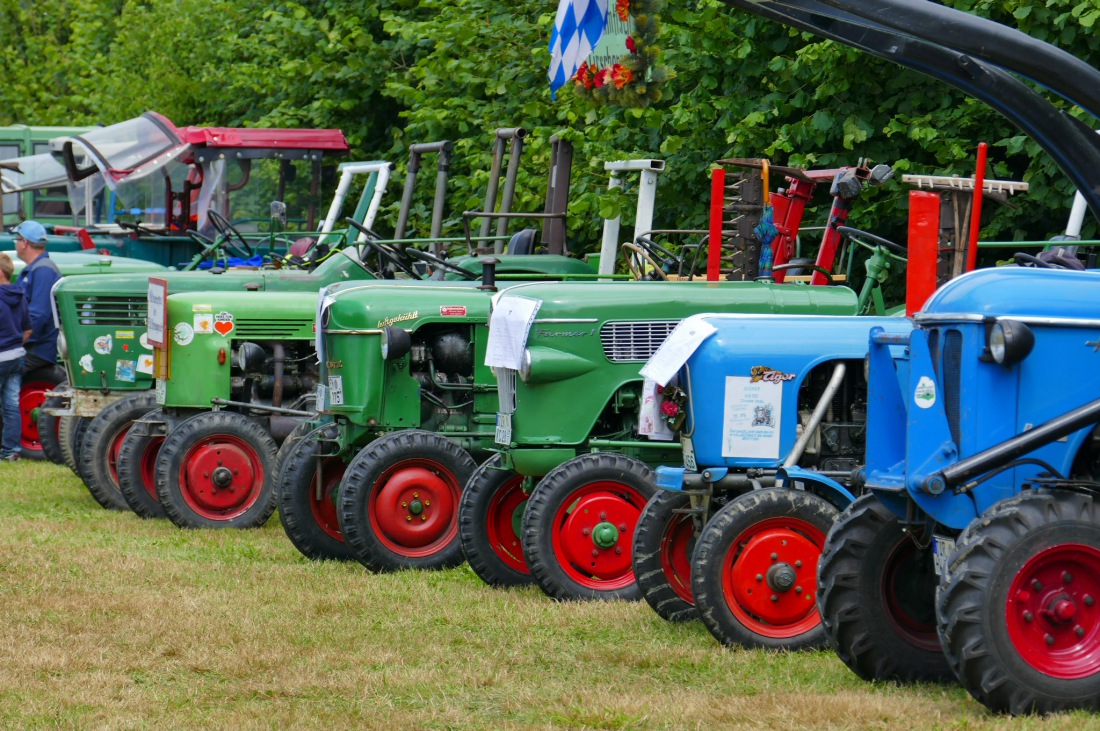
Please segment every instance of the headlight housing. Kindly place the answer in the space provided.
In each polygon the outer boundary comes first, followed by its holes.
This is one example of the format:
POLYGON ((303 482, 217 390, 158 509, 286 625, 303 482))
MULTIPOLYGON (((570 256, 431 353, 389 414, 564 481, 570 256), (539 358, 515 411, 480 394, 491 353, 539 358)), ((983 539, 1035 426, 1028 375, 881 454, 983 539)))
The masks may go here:
POLYGON ((518 373, 519 378, 525 383, 528 382, 531 373, 532 357, 530 349, 525 348, 523 354, 523 358, 521 367, 518 373))
POLYGON ((387 326, 382 329, 381 346, 381 354, 384 361, 395 360, 403 357, 409 353, 411 349, 411 335, 404 329, 391 326, 387 326))
POLYGON ((1034 334, 1024 323, 1013 320, 997 320, 989 330, 987 345, 987 350, 990 358, 995 362, 1001 365, 1008 366, 1021 361, 1029 355, 1034 346, 1034 334))

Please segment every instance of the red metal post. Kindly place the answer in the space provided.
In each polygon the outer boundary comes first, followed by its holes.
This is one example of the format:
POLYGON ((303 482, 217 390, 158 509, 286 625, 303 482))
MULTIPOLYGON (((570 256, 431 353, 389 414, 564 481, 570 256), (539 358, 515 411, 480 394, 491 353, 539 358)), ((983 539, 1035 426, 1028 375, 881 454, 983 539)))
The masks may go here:
POLYGON ((709 244, 707 264, 707 281, 719 281, 721 269, 721 252, 723 225, 725 182, 725 170, 721 168, 714 168, 712 178, 709 232, 709 244))
POLYGON ((987 158, 987 144, 982 142, 978 145, 976 169, 974 180, 974 195, 971 214, 970 228, 968 242, 966 271, 972 271, 976 265, 978 234, 979 236, 984 184, 984 180, 987 158))
POLYGON ((940 214, 940 195, 926 191, 909 191, 908 257, 907 272, 906 315, 911 316, 919 310, 936 289, 939 242, 940 214))

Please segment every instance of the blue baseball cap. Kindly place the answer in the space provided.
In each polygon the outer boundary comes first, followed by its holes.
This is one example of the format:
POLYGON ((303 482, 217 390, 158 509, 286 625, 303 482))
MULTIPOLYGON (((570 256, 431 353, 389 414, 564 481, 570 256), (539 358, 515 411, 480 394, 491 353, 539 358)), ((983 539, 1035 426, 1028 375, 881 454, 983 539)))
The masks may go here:
POLYGON ((27 220, 14 227, 11 231, 30 242, 42 245, 47 243, 45 228, 37 222, 32 220, 27 220))

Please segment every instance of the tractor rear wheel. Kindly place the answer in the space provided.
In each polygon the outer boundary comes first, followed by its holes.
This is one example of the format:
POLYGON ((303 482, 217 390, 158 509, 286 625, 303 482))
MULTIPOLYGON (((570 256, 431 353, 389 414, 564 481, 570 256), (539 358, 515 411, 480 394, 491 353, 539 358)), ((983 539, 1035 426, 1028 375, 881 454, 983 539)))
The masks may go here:
POLYGON ((46 458, 41 441, 38 420, 47 392, 55 389, 64 380, 64 371, 56 365, 40 368, 23 375, 21 385, 19 399, 19 407, 21 423, 21 457, 34 460, 42 460, 46 458))
POLYGON ((698 617, 691 586, 691 557, 697 542, 692 518, 684 511, 690 507, 690 498, 687 494, 661 489, 649 500, 639 519, 633 545, 633 570, 643 597, 659 616, 669 621, 689 621, 698 617))
POLYGON ((787 488, 768 488, 751 491, 736 498, 716 513, 700 534, 692 559, 692 587, 701 620, 723 645, 757 648, 793 650, 824 646, 825 638, 815 600, 817 566, 826 537, 838 514, 836 508, 820 497, 804 491, 787 488))
POLYGON ((355 558, 339 529, 335 496, 348 464, 332 454, 338 429, 332 424, 327 424, 297 438, 283 457, 282 467, 277 474, 276 489, 279 516, 285 532, 292 543, 304 556, 313 560, 347 560, 355 558))
POLYGON ((962 535, 949 567, 950 579, 940 587, 937 598, 939 629, 945 653, 963 685, 976 699, 995 712, 1044 714, 1073 709, 1100 710, 1100 608, 1095 605, 1100 593, 1100 507, 1092 495, 1065 491, 1035 490, 997 504, 972 523, 962 535))
POLYGON ((638 600, 641 596, 631 564, 633 540, 639 517, 655 490, 654 473, 646 464, 634 458, 612 453, 591 453, 576 457, 551 470, 532 492, 523 520, 523 551, 535 580, 547 595, 557 600, 638 600))
MULTIPOLYGON (((163 518, 167 517, 157 494, 155 476, 155 467, 160 448, 165 438, 159 434, 154 436, 136 433, 131 427, 119 446, 116 468, 120 492, 127 504, 134 513, 143 518, 163 518)), ((163 411, 159 408, 148 411, 134 421, 146 419, 158 421, 163 421, 163 411)))
POLYGON ((934 604, 937 583, 931 551, 920 549, 895 515, 871 493, 859 498, 844 511, 828 536, 818 569, 818 604, 829 643, 848 667, 865 680, 892 680, 906 682, 950 680, 954 677, 942 652, 936 630, 934 604))
POLYGON ((170 432, 161 446, 155 470, 158 497, 169 519, 178 526, 186 528, 250 528, 264 525, 276 507, 273 472, 277 445, 266 429, 254 420, 235 412, 217 411, 201 413, 179 422, 170 432))
POLYGON ((418 430, 406 430, 385 435, 375 440, 361 450, 348 466, 339 490, 338 507, 340 530, 359 561, 371 571, 382 572, 409 569, 438 569, 458 566, 464 561, 458 533, 458 507, 462 490, 477 466, 466 451, 450 440, 435 433, 418 430))
MULTIPOLYGON (((43 456, 50 462, 56 464, 64 464, 64 456, 58 434, 59 422, 59 417, 46 412, 45 408, 56 408, 61 406, 63 401, 58 397, 46 397, 38 414, 37 422, 38 438, 41 444, 43 456)), ((69 381, 65 380, 56 385, 56 389, 67 387, 69 381)))
POLYGON ((513 471, 501 467, 501 456, 497 453, 485 461, 474 473, 463 489, 459 512, 459 532, 466 559, 473 570, 487 585, 504 587, 528 585, 534 582, 523 555, 521 543, 522 517, 529 497, 523 490, 524 478, 513 471))
POLYGON ((59 417, 58 434, 65 465, 75 474, 79 477, 78 456, 82 447, 83 437, 91 420, 89 417, 68 416, 59 417))
POLYGON ((135 420, 142 416, 155 406, 153 393, 146 391, 131 395, 110 404, 92 419, 84 436, 82 448, 78 456, 80 475, 94 498, 105 509, 127 510, 129 506, 122 494, 119 485, 118 464, 121 445, 135 420))

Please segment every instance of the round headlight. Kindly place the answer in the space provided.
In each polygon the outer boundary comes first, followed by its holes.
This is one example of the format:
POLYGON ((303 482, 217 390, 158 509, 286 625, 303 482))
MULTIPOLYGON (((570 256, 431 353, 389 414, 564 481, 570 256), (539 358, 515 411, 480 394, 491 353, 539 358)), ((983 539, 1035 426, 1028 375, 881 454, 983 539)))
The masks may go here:
POLYGON ((518 374, 519 378, 526 383, 530 377, 532 357, 530 349, 524 349, 522 364, 518 374))
POLYGON ((381 355, 383 359, 388 361, 398 359, 403 357, 411 351, 411 337, 409 333, 403 329, 391 326, 387 326, 382 329, 381 346, 381 355))
POLYGON ((57 341, 57 350, 59 358, 63 360, 67 359, 68 353, 67 342, 63 332, 59 331, 57 341))
POLYGON ((990 357, 999 364, 1007 366, 1020 361, 1027 357, 1034 345, 1034 334, 1024 323, 1012 320, 998 320, 990 330, 988 346, 990 357))

